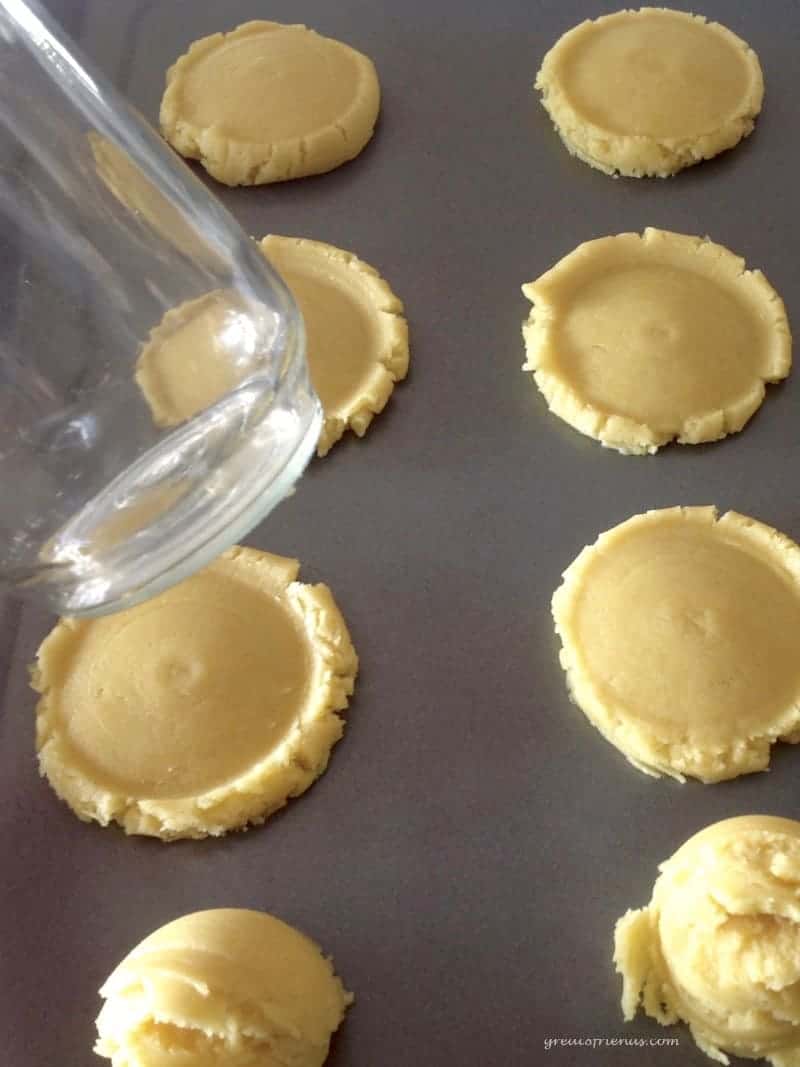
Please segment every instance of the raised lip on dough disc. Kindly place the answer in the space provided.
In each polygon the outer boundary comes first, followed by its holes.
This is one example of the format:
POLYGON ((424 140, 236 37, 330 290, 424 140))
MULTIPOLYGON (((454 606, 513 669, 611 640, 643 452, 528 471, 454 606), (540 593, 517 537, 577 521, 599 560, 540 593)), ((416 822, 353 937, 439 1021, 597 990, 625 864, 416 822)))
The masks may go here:
MULTIPOLYGON (((342 711, 353 691, 358 663, 344 620, 327 586, 298 582, 299 561, 236 545, 200 573, 128 611, 97 619, 61 619, 39 648, 30 683, 41 696, 35 712, 40 769, 55 791, 83 821, 119 822, 128 834, 142 834, 170 840, 184 837, 199 838, 258 823, 308 788, 326 768, 331 750, 343 733, 342 711), (253 722, 261 748, 248 758, 248 738, 237 736, 231 692, 237 678, 228 677, 233 659, 224 650, 209 663, 204 648, 214 644, 214 615, 223 587, 230 590, 235 605, 239 587, 247 598, 264 598, 265 611, 285 617, 288 644, 302 659, 296 662, 303 676, 293 682, 291 707, 284 723, 279 708, 265 705, 263 715, 275 721, 274 733, 263 735, 256 694, 247 689, 241 697, 247 717, 242 719, 239 732, 253 722), (216 744, 233 737, 225 774, 216 780, 213 751, 202 750, 212 769, 202 769, 203 785, 186 792, 185 779, 201 773, 188 752, 177 751, 168 720, 162 724, 169 735, 161 746, 150 721, 158 713, 161 688, 187 710, 209 699, 212 707, 198 711, 200 724, 211 714, 216 744), (113 681, 125 691, 105 696, 95 691, 106 679, 95 675, 82 650, 102 637, 99 647, 109 656, 126 626, 151 631, 150 613, 160 609, 198 620, 198 638, 187 629, 185 651, 180 640, 179 663, 159 639, 137 649, 138 661, 125 654, 115 669, 112 657, 113 681), (139 714, 148 717, 148 733, 136 736, 143 748, 123 774, 115 775, 102 738, 122 701, 129 730, 139 714), (146 780, 131 777, 143 757, 147 759, 146 780), (64 690, 70 694, 71 707, 61 708, 64 690), (92 705, 93 699, 114 701, 112 706, 92 705), (170 766, 157 766, 158 758, 168 759, 170 766), (166 782, 160 790, 147 782, 166 782), (211 635, 205 645, 203 635, 211 627, 211 635), (202 605, 204 588, 210 603, 202 605)), ((234 626, 251 626, 254 612, 244 611, 234 626)), ((237 616, 225 600, 225 619, 237 616)))
MULTIPOLYGON (((771 614, 758 608, 753 574, 762 575, 775 611, 800 617, 800 548, 784 534, 752 518, 729 511, 720 518, 715 507, 663 508, 636 515, 603 533, 571 562, 552 598, 552 611, 570 696, 600 733, 640 770, 652 776, 668 775, 682 782, 687 775, 708 783, 766 769, 774 741, 800 741, 800 662, 763 628, 770 626, 771 614), (778 682, 763 650, 773 645, 791 677, 778 682), (742 648, 742 619, 753 615, 748 648, 742 648), (659 569, 664 576, 653 593, 654 575, 659 569), (610 599, 602 591, 610 580, 614 591, 610 599), (764 675, 762 698, 758 670, 764 675), (671 660, 665 651, 674 642, 671 660)), ((792 639, 785 620, 778 622, 778 634, 785 645, 792 639)))
MULTIPOLYGON (((397 382, 405 378, 409 365, 408 327, 403 314, 403 304, 377 270, 352 253, 320 241, 270 234, 262 239, 259 246, 272 265, 291 288, 291 274, 305 275, 338 295, 361 313, 366 330, 372 340, 373 350, 366 353, 368 368, 363 376, 349 384, 349 394, 347 400, 331 408, 320 393, 324 412, 324 421, 317 448, 317 455, 324 456, 349 427, 360 437, 364 435, 374 416, 383 410, 397 382)), ((313 383, 315 364, 325 353, 315 353, 309 345, 307 353, 313 383)), ((313 313, 295 293, 306 322, 313 313)))
POLYGON ((522 369, 531 372, 551 411, 582 433, 625 454, 649 454, 675 438, 681 445, 715 441, 740 430, 764 401, 764 383, 784 379, 791 367, 791 332, 783 301, 760 270, 747 270, 743 259, 711 239, 648 228, 642 234, 626 233, 585 241, 533 282, 521 286, 533 306, 523 328, 527 360, 522 369), (620 291, 603 298, 617 302, 613 312, 625 320, 612 323, 626 348, 600 345, 597 313, 611 308, 599 306, 599 286, 608 290, 617 277, 620 291), (653 272, 644 302, 628 283, 632 272, 653 272), (737 391, 731 392, 728 376, 718 369, 722 359, 731 359, 742 380, 737 391), (658 398, 657 418, 644 413, 638 397, 648 390, 658 398), (711 335, 708 328, 726 332, 721 351, 706 351, 711 335), (719 316, 703 325, 710 296, 723 304, 719 316), (623 387, 623 394, 615 396, 603 381, 608 368, 614 369, 614 390, 623 387), (707 394, 699 405, 687 395, 700 382, 707 394), (739 315, 735 330, 719 317, 739 315), (581 314, 589 316, 579 331, 575 323, 581 314), (602 401, 593 397, 593 390, 603 385, 602 401), (753 344, 745 343, 745 328, 753 335, 753 344), (585 310, 591 298, 594 318, 585 310), (676 286, 679 298, 669 294, 676 286), (582 370, 578 376, 570 361, 582 370))
MULTIPOLYGON (((264 20, 249 21, 226 33, 217 33, 198 40, 168 69, 159 120, 164 137, 184 157, 198 160, 213 177, 227 185, 260 185, 327 172, 358 156, 372 136, 380 108, 380 88, 374 64, 368 57, 340 41, 323 36, 301 24, 285 24, 264 20), (246 109, 263 109, 269 99, 283 115, 302 93, 304 73, 285 69, 278 80, 269 62, 270 50, 282 41, 296 48, 301 40, 310 60, 316 61, 326 52, 340 60, 346 60, 352 73, 352 94, 340 114, 328 115, 321 123, 316 115, 306 116, 297 128, 274 137, 254 140, 227 129, 222 121, 192 122, 184 98, 188 73, 230 45, 236 45, 258 36, 264 37, 262 57, 264 81, 259 98, 246 101, 246 109), (279 87, 284 93, 286 104, 275 98, 279 87)), ((215 93, 224 94, 231 86, 219 84, 215 73, 215 93)), ((320 60, 316 69, 326 69, 320 60)))
POLYGON ((624 10, 583 22, 566 32, 546 54, 534 85, 542 94, 542 102, 569 152, 603 173, 633 177, 668 176, 730 148, 750 134, 762 104, 764 88, 761 67, 755 52, 740 38, 724 26, 699 15, 663 8, 644 7, 638 10, 624 10), (680 100, 688 106, 702 94, 702 88, 687 86, 687 75, 705 78, 711 92, 719 81, 718 68, 723 53, 729 56, 732 64, 740 63, 741 90, 713 115, 707 114, 699 127, 689 122, 683 129, 678 114, 671 129, 642 131, 643 116, 639 116, 639 130, 630 110, 631 101, 642 99, 637 79, 647 81, 658 113, 669 107, 679 112, 680 100), (606 69, 599 70, 588 101, 580 102, 581 93, 570 82, 571 66, 581 49, 612 41, 616 30, 629 36, 640 27, 642 39, 635 48, 633 41, 616 38, 624 54, 607 58, 606 69), (664 52, 664 31, 669 32, 669 22, 682 39, 683 55, 664 52), (609 107, 615 121, 599 116, 599 107, 609 107), (648 40, 648 22, 653 34, 648 40), (692 36, 698 39, 687 48, 692 36))

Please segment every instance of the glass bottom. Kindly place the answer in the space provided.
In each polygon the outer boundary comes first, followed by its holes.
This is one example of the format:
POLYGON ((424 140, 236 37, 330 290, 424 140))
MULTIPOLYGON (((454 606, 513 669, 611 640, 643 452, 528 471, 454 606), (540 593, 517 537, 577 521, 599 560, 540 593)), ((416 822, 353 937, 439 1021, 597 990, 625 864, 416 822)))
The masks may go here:
POLYGON ((243 537, 290 493, 312 456, 323 420, 319 401, 309 392, 301 409, 281 407, 261 382, 252 379, 218 404, 168 436, 112 482, 52 537, 39 554, 43 571, 31 586, 61 615, 98 616, 130 607, 185 578, 243 537))

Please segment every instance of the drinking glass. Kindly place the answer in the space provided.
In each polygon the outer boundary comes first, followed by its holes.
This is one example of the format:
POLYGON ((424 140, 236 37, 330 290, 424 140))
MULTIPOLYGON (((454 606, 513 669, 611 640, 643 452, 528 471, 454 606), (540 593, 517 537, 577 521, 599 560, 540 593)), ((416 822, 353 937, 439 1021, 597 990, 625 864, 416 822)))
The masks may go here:
POLYGON ((0 583, 35 594, 63 615, 101 614, 134 604, 187 575, 244 535, 289 493, 311 456, 321 426, 321 408, 309 380, 302 320, 288 291, 255 245, 190 170, 63 36, 34 2, 0 0, 0 583))

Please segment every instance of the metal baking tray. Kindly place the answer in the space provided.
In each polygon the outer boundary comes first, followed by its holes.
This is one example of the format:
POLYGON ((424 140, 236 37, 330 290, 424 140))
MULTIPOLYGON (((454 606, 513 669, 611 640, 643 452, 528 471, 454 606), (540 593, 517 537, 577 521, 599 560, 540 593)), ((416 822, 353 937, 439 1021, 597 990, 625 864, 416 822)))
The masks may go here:
POLYGON ((746 512, 800 539, 800 506, 793 490, 800 457, 800 375, 769 389, 764 407, 740 435, 707 447, 668 447, 653 458, 622 457, 577 434, 550 414, 522 366, 520 325, 528 306, 518 289, 585 238, 652 226, 712 236, 764 271, 800 326, 800 237, 796 73, 800 10, 796 0, 704 0, 700 10, 743 36, 759 54, 766 77, 766 103, 753 135, 737 149, 669 180, 612 180, 568 156, 530 87, 544 52, 571 24, 624 6, 607 0, 226 0, 49 0, 50 7, 87 53, 154 123, 167 67, 193 39, 256 17, 304 23, 362 49, 375 60, 383 87, 382 116, 374 139, 360 158, 328 175, 262 188, 215 191, 254 237, 272 232, 318 238, 354 251, 379 268, 407 305, 413 370, 364 440, 346 439, 307 472, 297 492, 247 538, 247 543, 301 558, 304 579, 328 581, 350 625, 363 667, 344 736, 320 782, 261 828, 217 840, 164 844, 78 821, 37 776, 27 666, 53 619, 8 597, 0 610, 0 1060, 13 1067, 90 1066, 98 988, 120 957, 147 932, 181 913, 212 906, 248 906, 272 911, 318 939, 358 999, 333 1043, 330 1067, 707 1065, 684 1028, 661 1029, 650 1019, 624 1025, 611 960, 612 924, 626 908, 646 903, 658 864, 694 831, 719 818, 754 811, 800 817, 800 752, 778 745, 769 772, 714 786, 651 780, 630 767, 567 700, 548 604, 565 566, 599 532, 647 507, 709 503, 746 512), (643 1048, 606 1044, 619 1037, 679 1037, 679 1046, 643 1048), (546 1038, 601 1039, 593 1048, 575 1044, 544 1048, 546 1038))

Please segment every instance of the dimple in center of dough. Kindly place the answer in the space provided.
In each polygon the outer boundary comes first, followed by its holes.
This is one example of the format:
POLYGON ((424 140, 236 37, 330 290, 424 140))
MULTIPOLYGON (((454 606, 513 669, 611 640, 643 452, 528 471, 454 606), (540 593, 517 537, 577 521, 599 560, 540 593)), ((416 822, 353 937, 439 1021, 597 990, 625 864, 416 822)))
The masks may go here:
POLYGON ((733 403, 764 371, 763 347, 750 309, 715 282, 692 272, 654 264, 616 270, 592 279, 570 294, 570 300, 553 329, 554 366, 572 381, 586 401, 600 409, 625 416, 664 432, 678 432, 685 418, 733 403))
POLYGON ((279 601, 239 586, 234 602, 224 584, 205 576, 202 596, 146 605, 108 635, 97 633, 79 647, 71 675, 60 697, 60 713, 67 739, 78 761, 89 765, 94 776, 125 790, 132 796, 169 797, 200 794, 240 775, 279 746, 295 722, 308 687, 308 653, 295 621, 279 601))
POLYGON ((670 732, 685 730, 697 741, 708 738, 726 742, 756 732, 800 694, 800 665, 796 652, 796 635, 800 630, 800 599, 789 579, 749 552, 702 527, 676 520, 657 527, 646 525, 632 528, 609 552, 597 554, 586 571, 573 613, 573 634, 592 680, 611 705, 626 707, 628 714, 669 728, 670 732))

